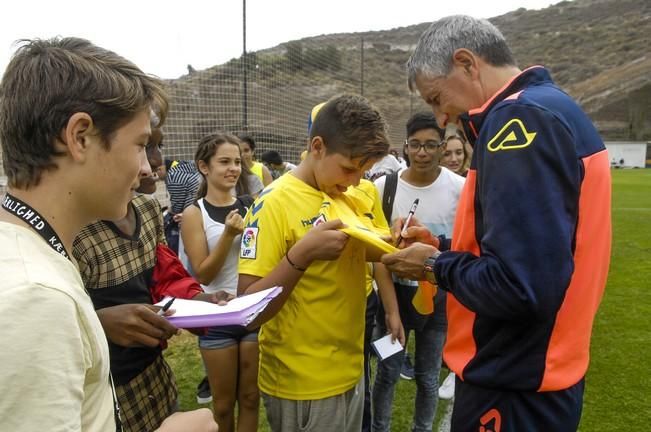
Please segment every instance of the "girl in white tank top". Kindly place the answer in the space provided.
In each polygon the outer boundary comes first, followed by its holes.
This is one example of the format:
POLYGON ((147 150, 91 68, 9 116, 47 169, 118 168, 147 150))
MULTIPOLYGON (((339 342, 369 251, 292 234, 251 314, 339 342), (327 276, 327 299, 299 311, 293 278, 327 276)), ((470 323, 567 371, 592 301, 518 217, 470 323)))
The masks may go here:
MULTIPOLYGON (((235 136, 215 134, 201 139, 194 159, 204 180, 198 191, 198 201, 184 210, 181 226, 181 238, 190 269, 205 291, 220 296, 233 296, 237 294, 239 248, 245 213, 252 200, 246 196, 236 198, 231 195, 241 173, 241 157, 239 141, 235 136)), ((221 431, 257 431, 259 396, 257 384, 258 355, 257 332, 251 332, 242 326, 211 327, 205 335, 199 338, 200 351, 205 365, 212 394, 213 411, 221 431), (234 413, 236 401, 238 405, 238 428, 235 427, 234 413)))

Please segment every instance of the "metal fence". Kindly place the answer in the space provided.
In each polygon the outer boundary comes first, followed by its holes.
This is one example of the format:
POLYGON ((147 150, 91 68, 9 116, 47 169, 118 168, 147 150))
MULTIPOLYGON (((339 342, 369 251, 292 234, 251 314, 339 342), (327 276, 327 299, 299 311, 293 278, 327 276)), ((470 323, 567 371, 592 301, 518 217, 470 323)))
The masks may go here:
MULTIPOLYGON (((343 92, 362 94, 381 110, 389 125, 389 134, 393 148, 400 148, 405 136, 405 123, 412 112, 429 109, 417 96, 409 93, 406 82, 405 64, 422 30, 418 25, 402 31, 399 39, 388 31, 327 35, 288 42, 275 47, 247 54, 223 64, 197 71, 188 66, 188 74, 174 80, 165 80, 171 99, 170 112, 164 128, 164 157, 192 160, 198 142, 205 135, 213 132, 248 133, 256 140, 258 154, 266 150, 278 150, 286 161, 296 162, 307 143, 307 117, 313 106, 343 92)), ((4 192, 6 179, 0 166, 0 193, 4 192)))
POLYGON ((167 157, 191 159, 197 144, 202 136, 217 131, 236 133, 246 132, 255 139, 258 153, 271 149, 279 151, 285 160, 296 162, 307 141, 307 117, 313 106, 337 94, 345 92, 363 94, 382 111, 389 124, 392 146, 399 148, 405 137, 404 128, 410 113, 428 109, 419 99, 408 91, 404 66, 417 37, 409 44, 399 44, 386 41, 382 31, 358 35, 341 35, 323 36, 286 43, 274 48, 246 54, 225 64, 215 66, 203 71, 193 71, 178 79, 167 82, 171 100, 171 109, 164 131, 167 157))

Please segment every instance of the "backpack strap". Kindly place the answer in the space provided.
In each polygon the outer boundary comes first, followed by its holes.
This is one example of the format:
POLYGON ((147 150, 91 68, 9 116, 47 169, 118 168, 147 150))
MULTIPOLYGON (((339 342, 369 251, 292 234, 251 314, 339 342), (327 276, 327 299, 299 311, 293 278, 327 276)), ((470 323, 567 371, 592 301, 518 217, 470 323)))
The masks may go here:
POLYGON ((385 183, 383 195, 382 206, 383 211, 386 219, 389 226, 391 226, 391 220, 396 191, 397 187, 398 179, 399 172, 393 172, 385 176, 385 183))

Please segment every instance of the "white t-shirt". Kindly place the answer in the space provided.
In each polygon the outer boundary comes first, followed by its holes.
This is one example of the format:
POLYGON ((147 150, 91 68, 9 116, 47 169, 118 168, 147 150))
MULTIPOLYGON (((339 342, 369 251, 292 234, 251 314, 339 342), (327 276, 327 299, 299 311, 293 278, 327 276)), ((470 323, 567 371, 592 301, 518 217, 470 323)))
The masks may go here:
POLYGON ((106 338, 91 301, 85 290, 78 271, 71 261, 51 249, 43 239, 29 229, 0 221, 0 266, 2 297, 0 304, 0 388, 2 392, 0 399, 0 416, 3 431, 58 431, 115 432, 112 392, 109 383, 109 352, 106 338))
MULTIPOLYGON (((427 186, 422 187, 414 186, 404 181, 401 177, 404 170, 400 170, 396 192, 396 196, 393 205, 391 225, 399 217, 406 217, 415 199, 419 197, 420 201, 414 216, 435 235, 445 234, 449 239, 452 234, 457 204, 466 179, 441 166, 441 172, 434 182, 427 186)), ((374 182, 382 200, 386 177, 381 177, 374 182)))
MULTIPOLYGON (((445 167, 441 167, 441 172, 435 181, 428 186, 420 187, 411 185, 401 178, 404 169, 399 172, 395 198, 391 217, 391 224, 398 218, 407 216, 416 198, 420 200, 414 216, 436 236, 443 234, 450 239, 452 234, 458 201, 466 179, 454 173, 445 167)), ((445 323, 445 294, 444 290, 438 290, 435 300, 435 321, 445 323)), ((382 200, 383 198, 386 177, 381 177, 374 182, 382 200)), ((393 274, 393 280, 403 285, 416 286, 418 282, 399 278, 393 274)))
POLYGON ((402 168, 400 163, 393 155, 389 154, 374 164, 368 173, 368 178, 373 179, 378 177, 384 175, 398 171, 402 168))

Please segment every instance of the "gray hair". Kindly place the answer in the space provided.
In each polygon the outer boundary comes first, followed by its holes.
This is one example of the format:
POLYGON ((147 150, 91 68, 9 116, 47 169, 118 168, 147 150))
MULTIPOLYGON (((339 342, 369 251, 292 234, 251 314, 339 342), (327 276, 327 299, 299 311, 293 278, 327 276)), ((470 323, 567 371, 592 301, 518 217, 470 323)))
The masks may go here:
POLYGON ((414 51, 407 63, 408 82, 409 88, 413 89, 417 74, 424 74, 431 78, 446 75, 450 71, 452 63, 452 56, 457 49, 464 48, 471 51, 493 66, 516 65, 513 55, 502 33, 489 21, 464 15, 456 15, 446 17, 432 23, 426 31, 422 34, 414 51))

